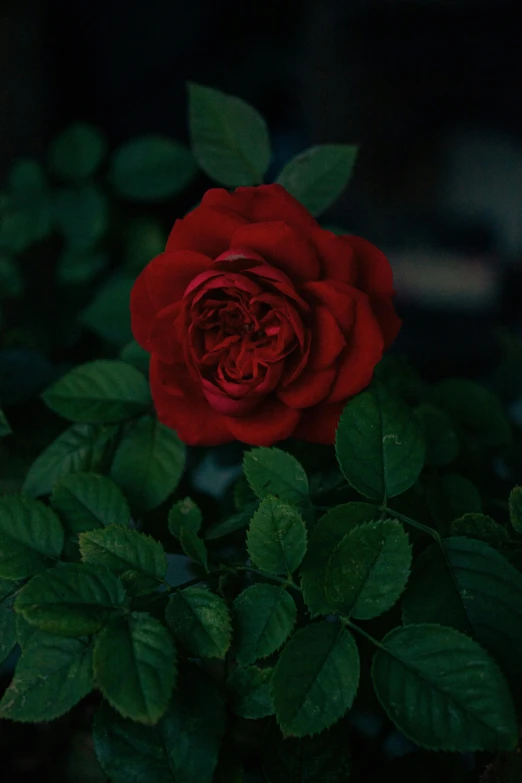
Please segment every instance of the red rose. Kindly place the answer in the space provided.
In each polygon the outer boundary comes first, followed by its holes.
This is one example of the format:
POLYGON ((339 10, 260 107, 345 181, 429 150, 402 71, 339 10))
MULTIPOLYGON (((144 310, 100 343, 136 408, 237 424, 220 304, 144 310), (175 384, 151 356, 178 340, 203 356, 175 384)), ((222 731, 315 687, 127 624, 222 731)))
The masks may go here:
POLYGON ((131 297, 132 328, 137 341, 151 354, 150 381, 159 420, 176 431, 187 444, 216 445, 236 439, 252 445, 270 445, 291 435, 314 442, 332 443, 339 417, 346 400, 367 386, 385 347, 395 339, 401 324, 392 306, 392 272, 386 257, 366 240, 351 236, 339 237, 319 227, 315 219, 280 185, 239 188, 233 193, 220 189, 209 190, 195 210, 174 224, 165 252, 151 261, 136 280, 131 297))

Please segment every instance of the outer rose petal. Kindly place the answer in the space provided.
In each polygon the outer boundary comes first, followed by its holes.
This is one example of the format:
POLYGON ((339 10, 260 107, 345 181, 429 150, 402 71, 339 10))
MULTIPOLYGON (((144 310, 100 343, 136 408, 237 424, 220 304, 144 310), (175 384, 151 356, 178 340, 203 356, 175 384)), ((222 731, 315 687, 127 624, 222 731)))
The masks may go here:
POLYGON ((381 251, 368 241, 360 237, 354 236, 347 237, 353 250, 358 271, 356 287, 372 295, 382 295, 392 297, 395 293, 393 286, 393 274, 389 261, 381 251))
POLYGON ((188 249, 194 250, 214 258, 224 252, 229 246, 231 238, 237 229, 248 223, 247 219, 241 215, 224 209, 209 208, 207 205, 209 193, 213 191, 207 191, 200 205, 182 219, 176 221, 168 239, 166 249, 169 252, 188 249))
POLYGON ((293 279, 302 280, 317 280, 320 273, 320 267, 314 248, 305 238, 290 227, 284 222, 278 220, 271 222, 257 223, 242 227, 233 236, 232 245, 251 249, 261 254, 268 263, 280 269, 293 279))
POLYGON ((150 298, 146 282, 146 267, 139 275, 131 291, 130 300, 131 327, 134 338, 145 350, 151 352, 150 334, 152 325, 157 309, 150 298))
POLYGON ((150 329, 150 342, 151 350, 163 361, 170 364, 182 363, 184 360, 184 350, 180 338, 182 331, 180 330, 179 319, 183 317, 185 303, 181 300, 163 309, 156 314, 150 329))
POLYGON ((335 443, 335 434, 339 419, 344 407, 344 401, 343 403, 327 404, 320 404, 303 412, 303 416, 294 434, 295 438, 307 441, 329 445, 335 443))
POLYGON ((373 313, 367 296, 361 292, 357 292, 357 305, 355 322, 348 345, 343 354, 339 357, 338 364, 339 368, 338 375, 327 401, 335 403, 343 401, 359 392, 369 384, 372 378, 375 366, 382 357, 384 342, 380 327, 373 313))
POLYGON ((358 292, 352 287, 339 281, 322 280, 316 282, 306 283, 303 287, 306 292, 311 295, 317 301, 321 302, 330 312, 335 318, 341 330, 345 336, 349 335, 353 325, 354 319, 354 297, 358 292))
POLYGON ((301 417, 301 412, 288 407, 274 397, 270 397, 252 413, 241 418, 227 418, 227 423, 231 433, 238 440, 250 445, 269 446, 292 435, 301 417))
POLYGON ((162 309, 182 299, 185 290, 189 282, 197 275, 209 269, 212 263, 211 259, 199 253, 188 250, 172 253, 163 253, 153 259, 143 270, 138 277, 131 292, 130 303, 132 330, 135 338, 146 350, 150 350, 150 333, 154 316, 162 309))
MULTIPOLYGON (((309 369, 314 370, 322 370, 331 366, 346 346, 347 342, 334 316, 326 306, 320 305, 315 310, 313 323, 311 327, 311 344, 309 362, 309 369)), ((347 300, 347 310, 353 310, 353 301, 347 300)))
POLYGON ((313 231, 312 236, 315 247, 320 260, 322 271, 321 277, 325 279, 336 280, 352 285, 356 283, 358 273, 353 250, 350 241, 350 237, 336 235, 322 228, 318 228, 313 231))
POLYGON ((298 379, 284 389, 279 389, 277 392, 279 399, 291 408, 302 409, 316 405, 327 397, 338 372, 332 367, 327 369, 314 372, 305 370, 298 379))
POLYGON ((280 185, 275 184, 254 187, 239 187, 232 193, 222 189, 213 189, 208 191, 202 202, 207 206, 211 206, 231 211, 247 219, 249 223, 254 223, 272 221, 282 221, 301 234, 305 234, 309 229, 318 227, 317 222, 303 206, 280 185))
POLYGON ((214 446, 234 440, 235 436, 229 430, 226 419, 211 408, 196 385, 192 384, 186 370, 183 366, 166 365, 153 355, 150 364, 150 382, 152 394, 159 421, 177 432, 182 441, 189 445, 197 445, 214 446), (174 389, 181 390, 181 396, 170 393, 174 389))

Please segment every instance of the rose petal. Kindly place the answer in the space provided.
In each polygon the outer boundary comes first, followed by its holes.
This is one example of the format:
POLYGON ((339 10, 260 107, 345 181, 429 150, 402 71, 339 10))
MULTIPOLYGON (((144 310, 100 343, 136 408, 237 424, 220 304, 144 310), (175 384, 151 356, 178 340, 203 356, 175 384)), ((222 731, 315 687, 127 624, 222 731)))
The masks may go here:
POLYGON ((243 416, 253 410, 256 406, 260 404, 263 398, 258 396, 252 395, 238 399, 230 397, 223 392, 216 386, 207 382, 203 381, 203 390, 206 398, 210 406, 219 414, 235 418, 243 416))
POLYGON ((261 282, 265 287, 268 282, 268 292, 274 288, 296 302, 303 311, 308 311, 309 307, 296 291, 293 282, 282 270, 267 264, 262 256, 252 249, 232 247, 216 259, 214 263, 219 270, 227 271, 229 270, 246 272, 254 278, 261 278, 261 282))
POLYGON ((311 228, 316 228, 318 224, 309 212, 292 196, 280 185, 274 184, 255 187, 240 187, 233 192, 229 192, 223 189, 216 189, 208 190, 203 200, 204 205, 232 211, 238 215, 246 217, 249 222, 283 221, 289 226, 301 233, 305 233, 311 228))
POLYGON ((187 287, 185 291, 186 296, 194 294, 194 301, 198 301, 208 290, 219 289, 233 289, 235 288, 253 295, 257 294, 262 290, 259 284, 255 282, 252 278, 244 274, 237 272, 220 272, 216 274, 215 270, 211 270, 198 275, 187 287), (197 293, 193 293, 199 288, 200 289, 197 293))
POLYGON ((303 286, 304 291, 317 302, 323 304, 335 318, 343 334, 346 336, 350 333, 353 325, 355 312, 354 301, 358 294, 357 290, 350 286, 339 281, 329 281, 324 280, 307 283, 303 286))
MULTIPOLYGON (((311 345, 309 361, 309 369, 316 371, 328 368, 333 364, 341 352, 346 347, 347 342, 340 329, 337 321, 327 307, 320 305, 314 310, 314 320, 310 330, 311 332, 311 345)), ((350 303, 353 309, 353 302, 350 303)))
POLYGON ((335 404, 320 404, 303 412, 303 415, 294 433, 295 438, 317 443, 329 445, 335 443, 335 435, 339 420, 344 407, 344 403, 337 403, 335 404))
POLYGON ((305 340, 302 347, 296 348, 287 358, 285 362, 285 367, 281 382, 281 387, 285 388, 295 381, 307 367, 310 352, 311 336, 310 330, 306 329, 304 333, 305 340))
POLYGON ((152 324, 150 332, 150 343, 151 351, 157 354, 162 361, 172 364, 175 363, 182 363, 184 359, 183 339, 183 331, 181 327, 180 319, 182 321, 185 310, 185 304, 182 300, 162 309, 155 317, 152 324))
POLYGON ((166 248, 167 252, 189 249, 199 252, 212 258, 217 257, 229 247, 231 238, 240 227, 247 224, 248 220, 243 215, 210 206, 208 196, 213 191, 207 191, 200 205, 182 219, 176 221, 168 239, 166 248))
POLYGON ((324 229, 318 228, 313 231, 312 236, 320 262, 322 270, 321 278, 341 281, 350 285, 356 284, 357 276, 357 266, 354 257, 354 253, 348 236, 338 236, 324 229))
POLYGON ((146 282, 145 270, 144 269, 137 279, 131 291, 130 300, 131 328, 134 338, 145 350, 151 352, 150 337, 151 329, 157 309, 151 300, 146 282))
POLYGON ((214 446, 234 440, 235 436, 230 431, 225 418, 212 409, 196 384, 192 383, 184 367, 162 364, 157 357, 153 356, 150 365, 150 376, 151 390, 159 421, 177 432, 182 441, 189 445, 214 446), (174 388, 177 392, 174 396, 172 392, 174 388))
POLYGON ((339 371, 331 392, 328 398, 328 402, 341 402, 358 393, 368 385, 372 379, 375 366, 382 357, 384 342, 380 327, 372 310, 367 296, 361 292, 357 292, 357 305, 355 323, 347 347, 338 360, 339 371))
POLYGON ((259 265, 265 265, 265 259, 258 253, 249 248, 245 248, 231 247, 217 257, 214 261, 215 265, 221 269, 227 270, 232 269, 236 271, 242 271, 246 269, 250 269, 254 266, 259 265))
POLYGON ((277 384, 281 376, 283 364, 271 365, 265 369, 265 375, 256 382, 241 382, 235 383, 228 381, 213 382, 207 379, 201 380, 203 392, 210 404, 218 413, 236 418, 241 416, 257 407, 274 388, 277 384))
POLYGON ((269 397, 251 413, 241 418, 226 418, 227 424, 232 435, 238 440, 251 445, 264 446, 269 446, 290 436, 300 420, 301 412, 288 407, 274 397, 269 397))
POLYGON ((370 294, 384 295, 390 297, 394 295, 393 284, 393 273, 389 262, 385 255, 376 247, 368 241, 360 237, 350 235, 348 239, 353 250, 358 271, 356 287, 370 294))
POLYGON ((277 220, 272 222, 256 223, 245 226, 237 230, 232 239, 232 245, 249 248, 261 254, 268 263, 283 271, 294 280, 317 280, 320 274, 320 266, 312 244, 283 221, 277 220))
POLYGON ((311 407, 316 405, 327 397, 335 380, 337 372, 333 366, 329 368, 315 372, 306 370, 301 374, 297 380, 285 388, 281 388, 277 390, 277 395, 281 401, 290 407, 300 409, 311 407))
POLYGON ((141 287, 145 285, 148 298, 154 307, 156 312, 182 299, 186 288, 193 279, 202 273, 210 269, 212 262, 210 258, 199 253, 187 250, 173 253, 167 252, 161 254, 153 259, 138 276, 131 295, 131 309, 138 309, 142 298, 141 287))

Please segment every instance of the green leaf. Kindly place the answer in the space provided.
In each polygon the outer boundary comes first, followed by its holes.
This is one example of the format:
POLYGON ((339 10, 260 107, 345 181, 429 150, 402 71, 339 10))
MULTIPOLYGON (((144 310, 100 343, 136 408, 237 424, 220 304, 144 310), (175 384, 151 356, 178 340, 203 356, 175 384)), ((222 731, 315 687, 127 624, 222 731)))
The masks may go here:
POLYGON ((0 579, 0 666, 10 654, 17 642, 16 622, 13 607, 15 597, 20 588, 20 584, 12 581, 0 579))
POLYGON ((52 638, 56 638, 55 635, 40 630, 26 621, 24 617, 19 613, 14 613, 16 630, 16 636, 18 644, 23 652, 32 643, 33 639, 40 638, 40 639, 49 637, 52 638))
POLYGON ((511 492, 509 498, 509 506, 510 520, 513 527, 518 533, 522 534, 522 487, 516 486, 511 492))
POLYGON ((52 142, 49 152, 49 163, 52 169, 61 177, 68 180, 78 180, 90 178, 96 171, 106 153, 107 145, 105 137, 96 127, 83 123, 75 123, 66 129, 52 142))
POLYGON ((112 477, 122 489, 134 508, 140 511, 147 511, 159 505, 176 489, 184 469, 186 450, 176 433, 163 425, 151 416, 144 416, 130 426, 119 445, 114 458, 111 470, 112 477))
POLYGON ((242 718, 255 720, 264 718, 274 714, 274 708, 270 690, 272 677, 272 668, 261 669, 255 666, 249 666, 245 668, 236 668, 227 681, 227 688, 231 695, 231 705, 234 712, 242 718))
POLYGON ((20 297, 23 293, 23 280, 17 263, 10 257, 2 254, 0 257, 0 299, 5 298, 15 298, 20 297))
POLYGON ((4 437, 11 434, 12 432, 11 428, 7 419, 4 413, 0 407, 0 437, 4 437))
POLYGON ((189 558, 201 566, 206 571, 208 571, 208 555, 205 543, 194 531, 183 526, 180 531, 180 542, 183 550, 189 558))
POLYGON ((243 472, 233 484, 233 499, 234 507, 237 511, 241 511, 246 507, 258 502, 258 498, 254 492, 245 474, 243 472))
POLYGON ((376 507, 366 503, 358 502, 350 502, 330 509, 312 529, 308 549, 301 568, 301 581, 303 592, 303 597, 312 617, 323 614, 329 614, 334 612, 334 607, 325 592, 325 583, 327 567, 331 556, 346 534, 361 524, 375 521, 379 515, 379 511, 376 507))
POLYGON ((221 741, 226 725, 226 713, 217 685, 210 677, 200 670, 191 669, 183 671, 169 707, 159 723, 154 727, 143 726, 122 718, 104 705, 97 713, 94 724, 94 741, 97 756, 102 768, 114 783, 212 783, 221 741))
POLYGON ((64 531, 56 515, 40 502, 21 497, 0 497, 0 577, 12 580, 24 579, 48 568, 61 554, 64 543, 64 531))
POLYGON ((215 540, 224 537, 233 533, 247 528, 255 512, 259 506, 259 500, 254 503, 246 506, 235 514, 209 527, 205 532, 204 536, 206 540, 215 540))
POLYGON ((404 492, 415 483, 424 465, 425 443, 418 423, 401 400, 390 395, 382 383, 375 380, 368 389, 350 400, 342 413, 336 436, 336 451, 340 466, 349 483, 362 495, 381 502, 404 492))
POLYGON ((106 233, 108 218, 108 209, 106 196, 97 188, 91 185, 86 185, 81 187, 61 189, 55 193, 54 210, 59 229, 72 249, 87 251, 106 233))
POLYGON ((130 522, 130 512, 127 502, 116 484, 108 478, 93 473, 80 472, 63 477, 55 484, 50 499, 53 509, 59 514, 67 529, 77 533, 113 525, 119 525, 128 526, 130 522))
POLYGON ((482 512, 482 501, 477 487, 468 479, 458 474, 451 473, 438 477, 434 477, 429 484, 427 494, 428 507, 438 528, 445 533, 453 520, 469 512, 478 513, 482 512))
POLYGON ((133 273, 137 274, 155 257, 164 251, 167 240, 167 235, 159 221, 149 217, 132 218, 127 228, 126 241, 126 263, 128 267, 133 273))
POLYGON ((239 665, 244 666, 270 655, 280 648, 292 631, 297 617, 297 608, 292 598, 283 587, 266 584, 255 584, 246 589, 234 600, 233 608, 236 633, 235 650, 239 665))
POLYGON ((517 726, 511 697, 503 676, 495 663, 476 642, 453 629, 424 623, 396 629, 386 636, 373 660, 372 675, 377 695, 389 717, 407 737, 426 749, 464 752, 482 750, 500 751, 514 749, 517 743, 517 726))
POLYGON ((189 122, 193 152, 200 166, 212 179, 226 186, 234 187, 260 184, 268 167, 271 154, 269 134, 264 119, 255 109, 243 100, 208 87, 190 83, 188 87, 189 91, 189 122))
POLYGON ((67 429, 40 454, 28 471, 23 488, 24 494, 36 497, 50 492, 57 481, 65 476, 83 471, 97 471, 102 467, 105 453, 115 434, 115 428, 110 426, 76 424, 67 429))
POLYGON ((446 379, 428 390, 428 400, 446 411, 450 416, 463 430, 465 434, 489 446, 500 446, 510 443, 512 439, 511 426, 496 395, 485 387, 473 381, 462 379, 446 379))
POLYGON ((428 403, 423 403, 415 409, 415 413, 420 423, 426 442, 426 465, 443 466, 448 465, 456 459, 459 449, 459 442, 448 414, 428 403))
POLYGON ((202 515, 201 511, 195 502, 189 497, 175 503, 169 511, 168 520, 169 531, 176 539, 180 539, 182 527, 195 533, 199 533, 202 522, 202 515))
POLYGON ((351 635, 339 625, 326 622, 317 622, 296 632, 284 649, 275 667, 272 682, 272 694, 278 723, 285 735, 302 737, 319 733, 341 719, 353 703, 358 686, 360 665, 356 644, 351 635))
POLYGON ((504 542, 508 541, 509 537, 506 529, 491 518, 483 514, 473 513, 468 513, 457 519, 451 523, 451 536, 465 536, 477 539, 498 547, 504 542))
POLYGON ((123 421, 147 410, 151 403, 148 383, 141 373, 126 363, 116 360, 97 360, 86 364, 80 365, 65 375, 49 388, 42 395, 45 402, 53 411, 71 420, 83 423, 107 423, 123 421))
POLYGON ((82 640, 46 635, 37 635, 25 648, 17 665, 15 675, 0 703, 0 717, 16 721, 39 723, 57 718, 65 714, 93 689, 92 658, 92 646, 82 640))
POLYGON ((98 291, 95 297, 85 309, 79 315, 80 322, 88 329, 110 343, 121 347, 132 339, 129 302, 131 290, 134 284, 134 278, 121 274, 117 274, 106 282, 98 291))
POLYGON ((513 689, 522 696, 522 685, 520 681, 520 661, 522 657, 522 575, 496 550, 481 541, 467 538, 444 539, 444 551, 435 545, 428 548, 415 560, 409 584, 403 602, 403 617, 405 623, 430 622, 440 623, 470 634, 494 656, 508 678, 513 689))
POLYGON ((57 278, 58 282, 64 285, 81 285, 89 282, 98 275, 99 272, 107 266, 109 259, 105 253, 95 252, 91 250, 78 250, 74 248, 66 248, 59 260, 56 271, 57 278))
POLYGON ((167 569, 167 559, 162 545, 151 537, 132 529, 113 524, 103 528, 80 533, 80 550, 83 562, 104 566, 119 575, 131 594, 152 592, 158 588, 160 582, 164 580, 167 569))
POLYGON ((43 631, 64 636, 81 636, 95 633, 105 625, 114 613, 119 611, 125 604, 125 591, 119 579, 107 569, 89 565, 68 563, 46 571, 35 577, 21 590, 15 603, 15 610, 21 613, 27 621, 43 631))
POLYGON ((222 599, 208 590, 198 587, 189 587, 174 593, 169 601, 166 613, 166 620, 173 632, 177 641, 193 656, 207 658, 224 658, 231 642, 232 634, 231 621, 227 605, 222 599))
POLYGON ((367 523, 352 530, 344 536, 331 555, 325 575, 325 590, 327 597, 336 608, 336 612, 344 617, 352 617, 362 620, 368 620, 378 616, 392 607, 403 593, 409 576, 412 556, 408 535, 397 521, 388 519, 383 521, 367 523))
POLYGON ((309 489, 307 476, 302 466, 293 456, 277 448, 257 448, 245 453, 243 461, 243 467, 245 475, 250 485, 257 496, 262 499, 270 495, 274 495, 289 503, 300 503, 307 500, 309 489))
POLYGON ((132 340, 123 347, 120 352, 119 357, 122 360, 133 366, 145 375, 147 376, 149 372, 150 354, 141 347, 136 341, 132 340))
POLYGON ((124 716, 145 724, 156 724, 166 711, 177 675, 176 652, 168 632, 161 623, 146 613, 134 613, 114 618, 96 638, 94 650, 94 667, 96 679, 101 691, 110 704, 124 716))
POLYGON ((300 564, 305 554, 307 546, 306 527, 298 511, 293 507, 271 496, 265 498, 251 520, 247 536, 247 546, 249 554, 255 564, 261 569, 274 574, 292 574, 300 564))
POLYGON ((344 144, 326 144, 309 148, 287 163, 278 177, 277 182, 302 203, 314 216, 318 216, 328 208, 342 193, 349 181, 358 151, 357 147, 344 144))
POLYGON ((157 201, 169 198, 184 190, 196 174, 196 166, 190 151, 176 141, 162 136, 149 135, 131 140, 117 150, 112 159, 109 177, 112 184, 120 195, 135 201, 157 201))

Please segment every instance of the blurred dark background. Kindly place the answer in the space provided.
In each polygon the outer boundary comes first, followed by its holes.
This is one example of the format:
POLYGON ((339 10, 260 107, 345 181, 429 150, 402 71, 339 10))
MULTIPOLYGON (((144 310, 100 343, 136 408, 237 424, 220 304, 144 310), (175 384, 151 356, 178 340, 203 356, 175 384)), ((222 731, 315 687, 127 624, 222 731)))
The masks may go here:
POLYGON ((142 132, 158 132, 187 139, 185 81, 190 79, 234 93, 254 103, 265 114, 274 138, 274 171, 293 154, 314 143, 339 141, 361 144, 357 166, 349 189, 326 220, 368 237, 388 252, 395 268, 400 305, 409 316, 399 344, 430 373, 453 372, 472 374, 495 361, 497 348, 491 320, 519 329, 520 258, 522 251, 522 112, 519 89, 522 66, 518 0, 269 0, 264 2, 133 0, 2 0, 0 32, 0 174, 5 174, 13 157, 42 154, 52 136, 73 120, 84 120, 103 127, 113 146, 142 132))
MULTIPOLYGON (((71 121, 82 120, 103 127, 113 147, 139 133, 159 132, 187 141, 185 80, 191 79, 243 97, 264 113, 273 136, 275 172, 292 155, 315 143, 344 142, 361 144, 354 175, 347 192, 323 220, 373 240, 388 253, 395 271, 399 308, 406 323, 396 350, 407 353, 426 375, 487 375, 498 359, 497 326, 522 332, 522 136, 520 0, 215 0, 0 0, 0 178, 3 182, 13 159, 22 156, 42 157, 51 139, 71 121)), ((0 728, 0 755, 4 781, 34 781, 45 771, 58 770, 54 779, 98 783, 105 778, 92 763, 88 733, 89 715, 88 711, 48 726, 0 728), (65 749, 61 732, 74 737, 65 749)))

